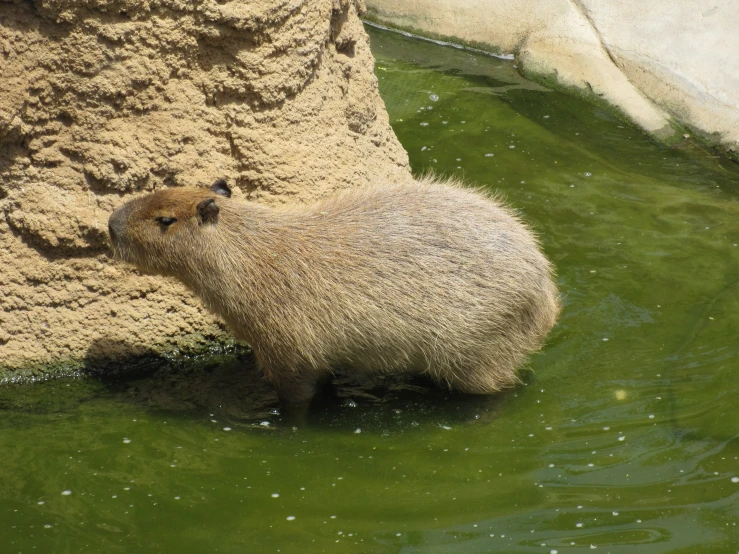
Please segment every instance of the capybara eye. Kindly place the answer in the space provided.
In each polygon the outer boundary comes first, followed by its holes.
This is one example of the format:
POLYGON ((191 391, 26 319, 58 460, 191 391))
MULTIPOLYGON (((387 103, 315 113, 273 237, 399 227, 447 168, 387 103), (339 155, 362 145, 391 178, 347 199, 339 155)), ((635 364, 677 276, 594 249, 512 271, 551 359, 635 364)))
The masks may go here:
POLYGON ((170 226, 172 224, 178 220, 176 218, 168 217, 159 217, 155 219, 158 223, 166 227, 170 226))

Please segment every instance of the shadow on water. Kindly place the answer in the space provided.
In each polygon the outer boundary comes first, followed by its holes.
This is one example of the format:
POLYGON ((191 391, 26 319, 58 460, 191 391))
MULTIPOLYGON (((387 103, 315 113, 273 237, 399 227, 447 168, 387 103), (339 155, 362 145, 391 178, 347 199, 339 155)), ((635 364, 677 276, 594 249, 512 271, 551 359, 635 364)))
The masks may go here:
MULTIPOLYGON (((0 391, 0 409, 14 412, 53 413, 73 412, 82 404, 98 400, 131 405, 148 412, 169 413, 185 419, 201 420, 205 417, 216 417, 221 421, 248 426, 291 429, 293 423, 283 415, 274 388, 265 381, 250 349, 243 345, 184 359, 180 356, 170 359, 152 352, 113 360, 110 352, 129 351, 125 345, 102 340, 91 345, 84 366, 85 376, 75 379, 73 387, 68 379, 52 380, 30 387, 22 385, 3 387, 0 391)), ((445 390, 423 376, 403 375, 353 375, 339 371, 323 385, 312 404, 305 423, 313 428, 354 429, 393 431, 411 430, 422 422, 443 425, 492 420, 515 391, 505 391, 495 395, 465 395, 445 390)))
MULTIPOLYGON (((274 428, 291 428, 294 423, 283 414, 273 387, 265 381, 250 352, 240 352, 183 364, 162 365, 147 373, 140 365, 136 372, 97 378, 113 400, 135 404, 151 411, 176 412, 181 416, 199 419, 207 414, 229 423, 274 428)), ((507 395, 479 396, 457 394, 436 387, 432 381, 421 377, 396 375, 359 377, 337 372, 333 379, 324 385, 312 403, 305 423, 315 429, 325 428, 399 431, 416 427, 420 421, 438 420, 440 424, 492 419, 507 395)))

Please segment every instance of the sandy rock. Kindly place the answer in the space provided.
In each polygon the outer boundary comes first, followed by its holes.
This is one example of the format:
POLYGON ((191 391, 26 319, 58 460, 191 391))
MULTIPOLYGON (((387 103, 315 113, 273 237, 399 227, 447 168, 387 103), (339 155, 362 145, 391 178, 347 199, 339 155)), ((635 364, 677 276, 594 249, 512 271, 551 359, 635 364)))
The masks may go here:
POLYGON ((167 186, 204 186, 225 177, 240 194, 259 202, 304 201, 340 188, 359 186, 374 178, 410 179, 407 156, 391 130, 377 87, 368 40, 358 17, 364 5, 354 0, 235 0, 230 2, 170 0, 39 0, 20 2, 0 0, 0 249, 0 365, 7 371, 39 368, 58 363, 196 347, 227 336, 221 324, 202 310, 199 302, 174 281, 139 274, 107 258, 107 216, 132 195, 167 186))

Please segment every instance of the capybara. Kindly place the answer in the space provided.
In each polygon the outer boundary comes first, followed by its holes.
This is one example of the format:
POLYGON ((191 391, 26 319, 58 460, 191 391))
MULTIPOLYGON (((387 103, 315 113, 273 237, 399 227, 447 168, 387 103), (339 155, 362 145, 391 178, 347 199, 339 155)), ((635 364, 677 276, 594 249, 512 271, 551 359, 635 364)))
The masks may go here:
POLYGON ((317 381, 337 368, 372 373, 413 372, 429 375, 438 383, 467 393, 490 393, 518 383, 516 369, 542 341, 557 319, 559 303, 551 265, 540 251, 537 240, 516 215, 489 194, 427 176, 407 184, 384 183, 347 190, 310 204, 274 207, 233 199, 225 181, 219 180, 210 188, 170 188, 137 198, 118 208, 108 220, 114 256, 148 272, 177 277, 196 293, 210 310, 221 316, 235 336, 250 344, 267 380, 273 384, 283 405, 306 405, 314 395, 317 381))

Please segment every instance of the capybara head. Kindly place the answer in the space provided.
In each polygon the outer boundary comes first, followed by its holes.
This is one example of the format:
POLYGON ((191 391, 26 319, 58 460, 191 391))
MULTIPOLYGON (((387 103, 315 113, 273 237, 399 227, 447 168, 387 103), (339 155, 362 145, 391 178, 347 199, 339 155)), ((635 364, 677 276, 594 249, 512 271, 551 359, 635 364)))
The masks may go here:
POLYGON ((166 189, 128 202, 114 211, 109 218, 108 226, 114 257, 133 264, 147 271, 167 275, 180 274, 188 260, 207 247, 207 233, 213 232, 218 222, 220 209, 219 203, 231 197, 231 191, 224 180, 218 180, 208 189, 166 189))

